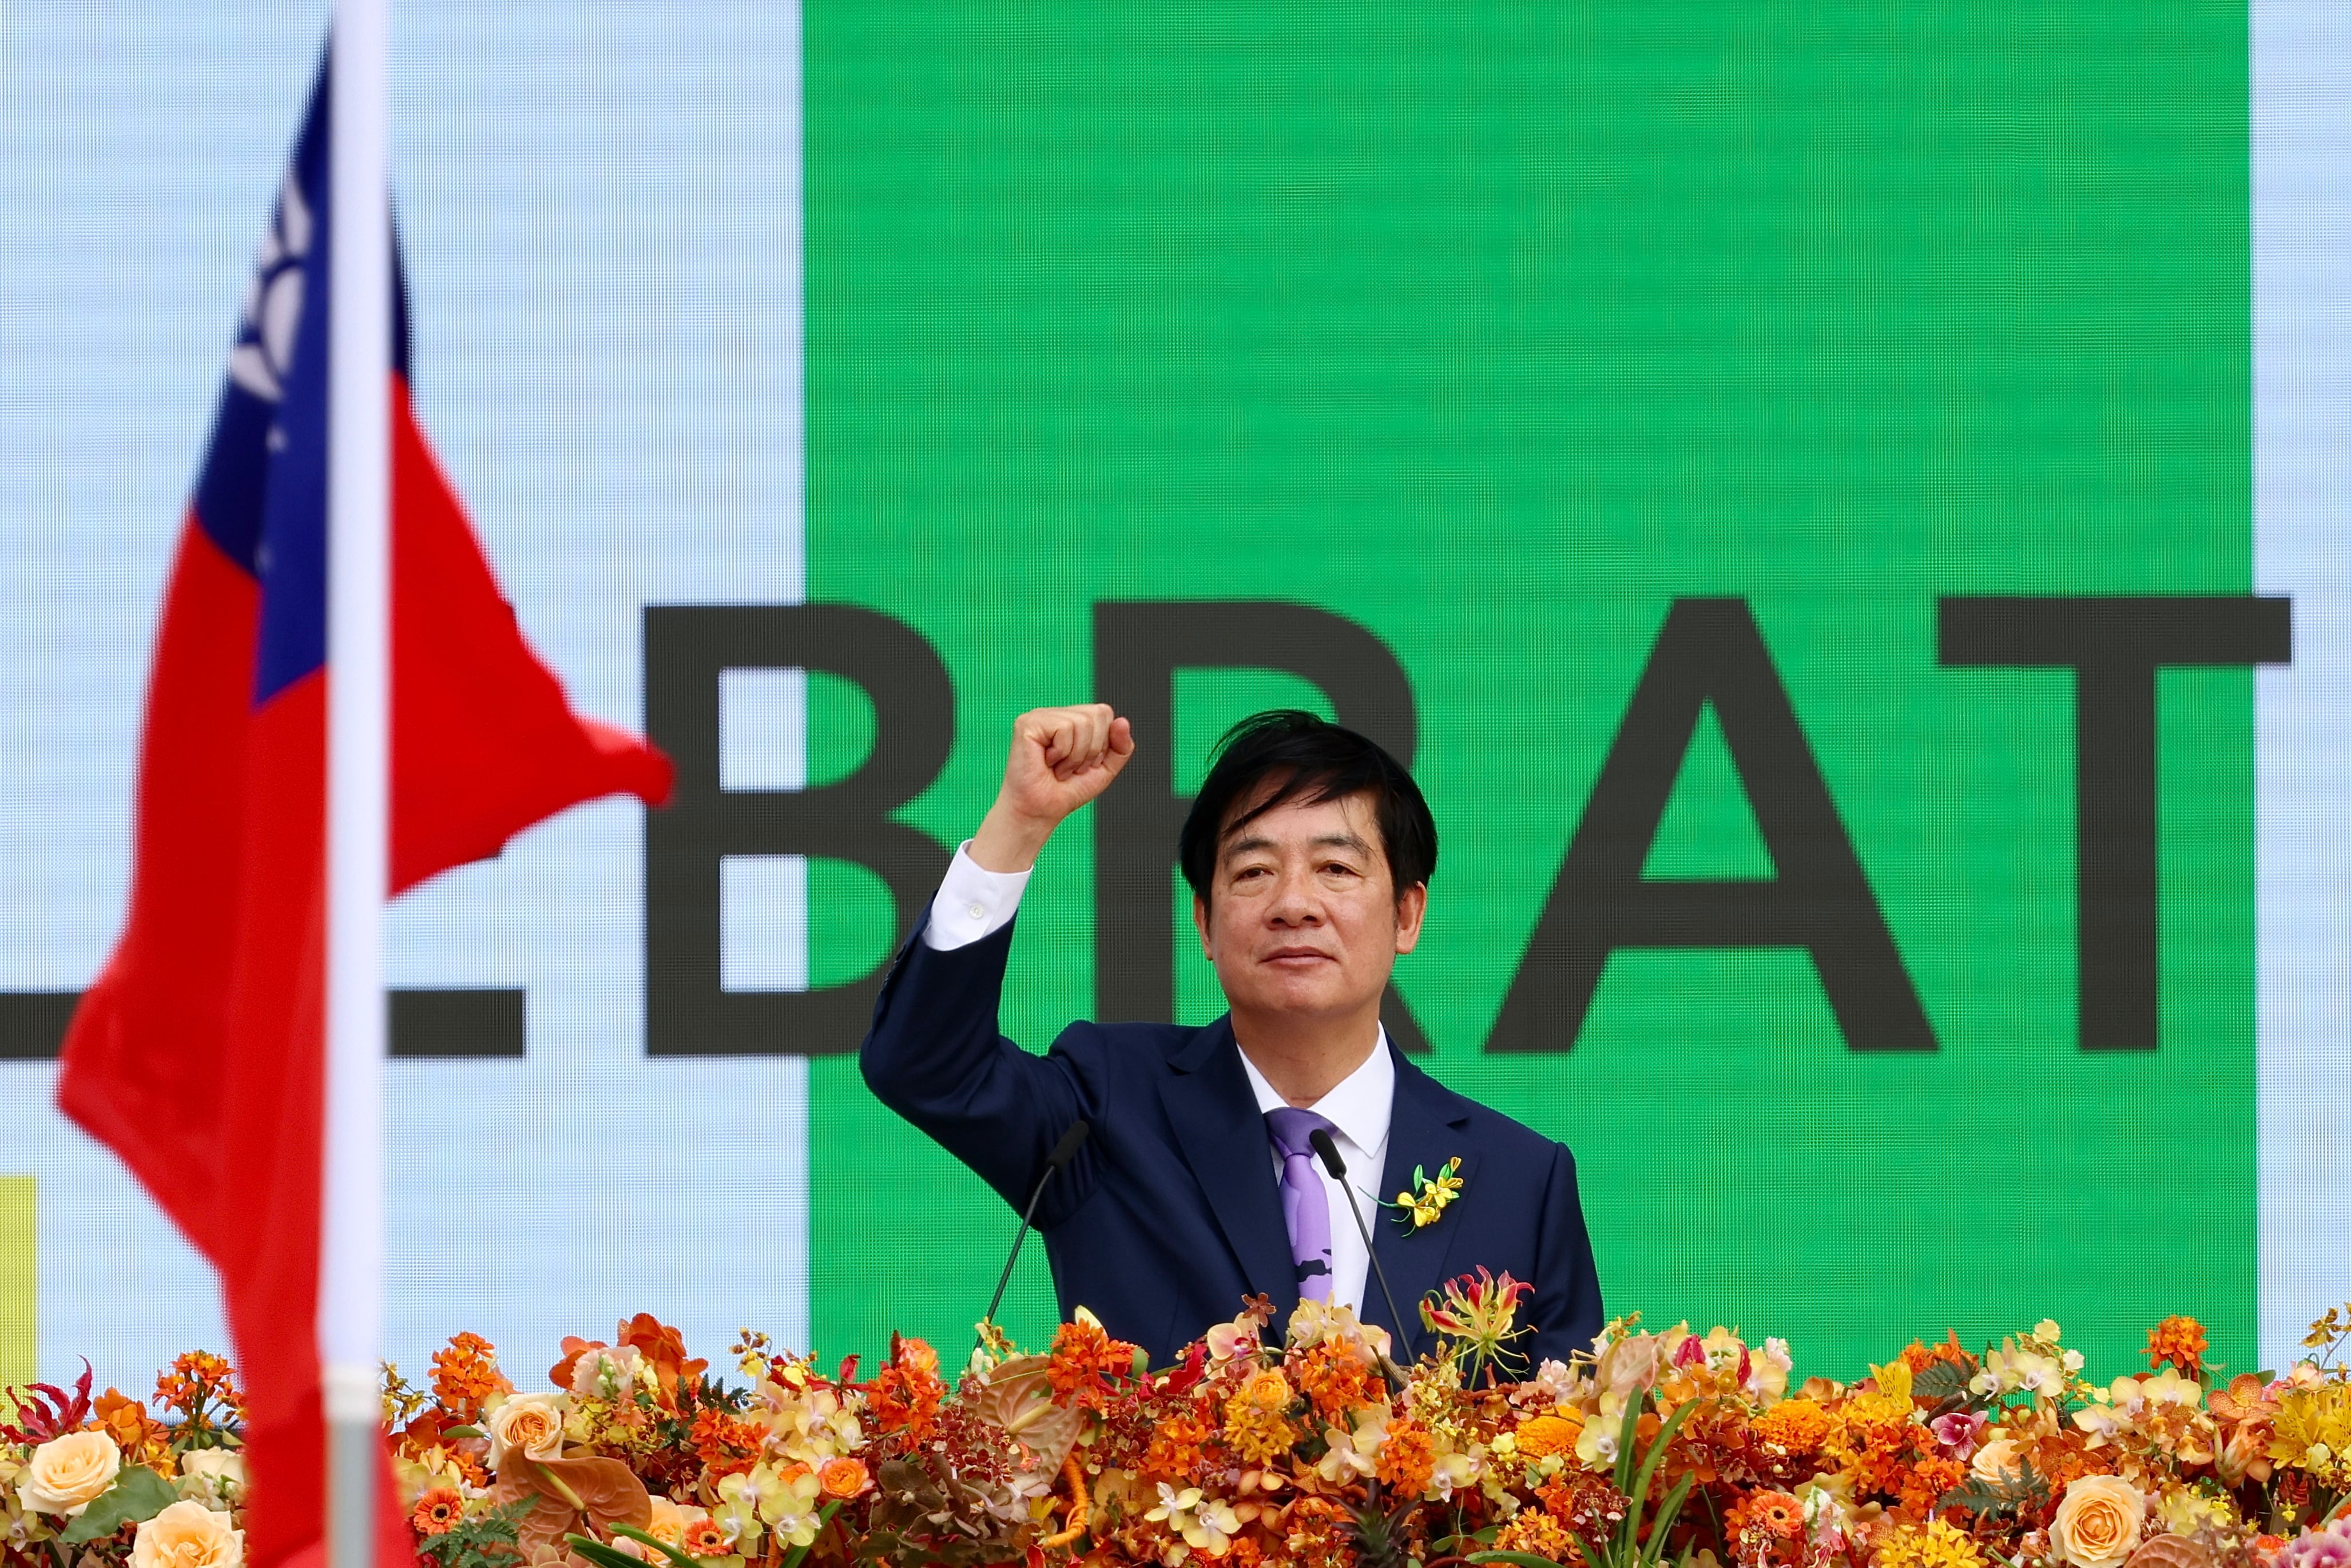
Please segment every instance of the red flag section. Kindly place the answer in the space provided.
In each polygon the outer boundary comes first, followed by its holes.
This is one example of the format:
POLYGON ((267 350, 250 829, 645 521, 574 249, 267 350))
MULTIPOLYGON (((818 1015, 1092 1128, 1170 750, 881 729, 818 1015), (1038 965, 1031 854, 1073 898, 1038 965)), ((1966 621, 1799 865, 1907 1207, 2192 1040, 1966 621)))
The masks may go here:
MULTIPOLYGON (((324 1079, 325 718, 330 671, 317 668, 256 703, 257 582, 193 516, 183 529, 159 627, 138 774, 133 878, 129 916, 115 952, 75 1014, 57 1092, 66 1113, 116 1153, 220 1273, 238 1361, 250 1394, 247 1556, 256 1568, 308 1563, 322 1555, 324 1432, 315 1333, 320 1245, 324 1079)), ((516 832, 569 805, 618 791, 657 803, 669 790, 670 765, 641 742, 572 714, 558 682, 528 648, 395 377, 393 382, 392 874, 396 890, 496 851, 516 832)), ((379 1533, 381 1563, 404 1563, 412 1550, 386 1476, 379 1533)))

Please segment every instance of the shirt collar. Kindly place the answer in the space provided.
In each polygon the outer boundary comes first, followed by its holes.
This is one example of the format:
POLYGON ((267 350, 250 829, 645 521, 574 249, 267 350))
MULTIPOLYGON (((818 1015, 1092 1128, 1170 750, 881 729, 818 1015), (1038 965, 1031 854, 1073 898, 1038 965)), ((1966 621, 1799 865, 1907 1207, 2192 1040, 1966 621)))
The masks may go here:
MULTIPOLYGON (((1361 1065, 1309 1108, 1331 1122, 1340 1134, 1366 1155, 1384 1151, 1392 1119, 1395 1072, 1384 1024, 1374 1049, 1361 1065)), ((1290 1103, 1275 1090, 1244 1051, 1239 1053, 1260 1114, 1290 1103)))

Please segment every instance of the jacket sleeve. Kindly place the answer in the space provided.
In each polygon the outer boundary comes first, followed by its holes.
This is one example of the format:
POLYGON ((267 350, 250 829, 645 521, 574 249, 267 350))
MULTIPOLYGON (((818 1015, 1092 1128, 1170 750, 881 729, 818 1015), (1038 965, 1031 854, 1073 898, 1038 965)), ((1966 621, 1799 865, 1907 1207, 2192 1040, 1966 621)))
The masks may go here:
POLYGON ((1538 1268, 1529 1322, 1535 1331, 1530 1354, 1537 1364, 1545 1359, 1566 1360, 1573 1351, 1587 1351, 1604 1322, 1600 1289, 1581 1204, 1573 1155, 1565 1146, 1554 1144, 1552 1167, 1544 1195, 1538 1242, 1538 1268))
MULTIPOLYGON (((872 1021, 859 1055, 864 1080, 876 1097, 967 1165, 1017 1210, 1024 1205, 1053 1146, 1072 1122, 1082 1117, 1101 1129, 1101 1085, 1062 1050, 1049 1058, 1031 1055, 998 1031, 998 1009, 1013 927, 950 951, 931 948, 917 931, 901 950, 877 999, 872 1021)), ((1091 1182, 1094 1162, 1082 1157, 1057 1177, 1056 1208, 1065 1208, 1091 1182)))

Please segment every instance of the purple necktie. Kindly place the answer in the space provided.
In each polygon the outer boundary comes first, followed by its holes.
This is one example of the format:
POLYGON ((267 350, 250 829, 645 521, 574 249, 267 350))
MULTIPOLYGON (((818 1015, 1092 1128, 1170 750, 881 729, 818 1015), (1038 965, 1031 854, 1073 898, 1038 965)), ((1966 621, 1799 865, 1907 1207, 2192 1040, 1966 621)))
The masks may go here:
POLYGON ((1265 1113, 1270 1134, 1282 1159, 1282 1206, 1292 1248, 1301 1299, 1322 1302, 1330 1301, 1332 1280, 1331 1217, 1326 1189, 1317 1173, 1310 1139, 1314 1132, 1334 1133, 1335 1124, 1311 1111, 1294 1107, 1282 1107, 1265 1113))

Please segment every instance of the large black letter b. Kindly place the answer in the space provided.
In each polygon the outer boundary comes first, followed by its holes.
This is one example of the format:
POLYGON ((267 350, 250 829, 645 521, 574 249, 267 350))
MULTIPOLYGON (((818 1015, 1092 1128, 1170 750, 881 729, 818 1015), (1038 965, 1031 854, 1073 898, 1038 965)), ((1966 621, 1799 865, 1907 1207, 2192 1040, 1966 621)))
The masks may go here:
POLYGON ((909 626, 872 611, 840 605, 648 606, 644 611, 646 723, 650 737, 677 766, 674 805, 647 816, 644 852, 647 1055, 835 1055, 853 1051, 864 1035, 883 966, 848 984, 805 991, 727 991, 721 987, 721 862, 724 857, 795 855, 849 862, 872 869, 890 888, 898 932, 907 930, 943 877, 949 855, 927 836, 887 815, 928 787, 953 745, 954 705, 949 677, 934 649, 909 626), (801 668, 844 676, 868 694, 877 716, 872 752, 855 772, 832 785, 797 790, 723 789, 720 776, 720 676, 726 669, 801 668))

